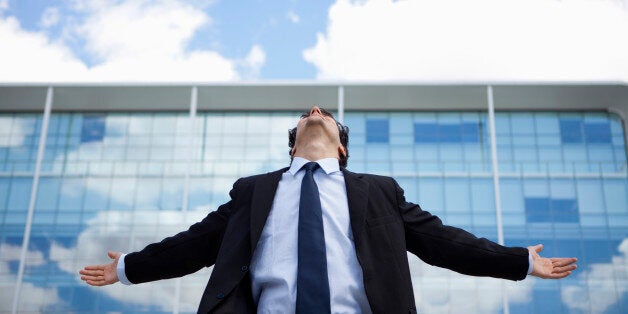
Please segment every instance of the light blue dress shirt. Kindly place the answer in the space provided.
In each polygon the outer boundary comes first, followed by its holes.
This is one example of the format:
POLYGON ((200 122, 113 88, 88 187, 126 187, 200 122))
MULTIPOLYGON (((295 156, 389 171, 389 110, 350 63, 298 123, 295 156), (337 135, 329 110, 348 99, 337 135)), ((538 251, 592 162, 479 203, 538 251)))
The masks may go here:
MULTIPOLYGON (((301 182, 305 172, 299 169, 310 160, 295 157, 289 170, 283 174, 278 186, 271 209, 253 256, 251 264, 251 272, 253 296, 258 305, 258 313, 295 313, 298 248, 298 225, 301 182)), ((318 187, 321 201, 330 293, 331 313, 371 313, 363 285, 362 270, 357 259, 350 223, 347 194, 343 173, 339 169, 338 159, 328 158, 315 161, 322 167, 314 172, 314 179, 318 187)))

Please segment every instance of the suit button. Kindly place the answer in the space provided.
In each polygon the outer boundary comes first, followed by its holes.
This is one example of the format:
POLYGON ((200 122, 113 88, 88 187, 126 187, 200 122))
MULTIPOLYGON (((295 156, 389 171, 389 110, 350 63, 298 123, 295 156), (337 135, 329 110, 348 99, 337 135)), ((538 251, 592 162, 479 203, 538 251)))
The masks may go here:
POLYGON ((241 269, 242 272, 247 272, 248 270, 248 266, 242 266, 241 269))
POLYGON ((216 297, 216 298, 221 299, 223 299, 225 297, 224 293, 221 292, 217 294, 216 297))

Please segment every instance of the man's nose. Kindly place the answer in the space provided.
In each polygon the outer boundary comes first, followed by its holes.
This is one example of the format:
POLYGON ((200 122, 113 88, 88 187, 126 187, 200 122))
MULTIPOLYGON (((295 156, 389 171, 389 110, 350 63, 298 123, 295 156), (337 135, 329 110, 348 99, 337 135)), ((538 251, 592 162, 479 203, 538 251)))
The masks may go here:
POLYGON ((315 113, 321 115, 322 115, 322 113, 319 107, 317 106, 313 106, 311 110, 310 111, 310 115, 315 114, 315 113))

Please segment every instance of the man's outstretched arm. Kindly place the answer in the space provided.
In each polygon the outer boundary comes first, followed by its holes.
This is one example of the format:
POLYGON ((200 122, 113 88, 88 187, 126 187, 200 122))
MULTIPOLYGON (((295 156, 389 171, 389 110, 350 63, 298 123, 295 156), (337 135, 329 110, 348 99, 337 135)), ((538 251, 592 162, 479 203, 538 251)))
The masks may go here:
POLYGON ((429 264, 450 269, 460 273, 475 276, 488 276, 520 281, 530 275, 547 279, 559 279, 569 276, 576 267, 577 258, 544 258, 539 255, 543 248, 541 244, 527 248, 519 247, 505 247, 484 238, 478 238, 462 229, 444 225, 440 219, 421 209, 418 205, 406 202, 403 190, 398 186, 397 182, 393 180, 397 196, 398 207, 405 225, 406 241, 406 246, 408 250, 429 264))
POLYGON ((113 260, 110 264, 92 265, 86 266, 78 272, 81 274, 81 280, 85 281, 88 284, 94 286, 102 286, 109 285, 115 283, 119 281, 116 268, 120 257, 122 254, 119 252, 114 252, 109 251, 108 256, 113 260))
POLYGON ((192 225, 187 230, 166 238, 159 242, 150 244, 140 251, 124 255, 119 252, 108 252, 108 256, 113 260, 110 264, 90 265, 79 271, 82 280, 93 286, 104 286, 119 282, 126 284, 135 284, 163 279, 179 277, 195 272, 204 267, 208 267, 214 264, 222 242, 222 238, 232 211, 233 205, 239 190, 238 185, 241 180, 237 180, 230 194, 232 200, 218 207, 216 211, 209 213, 203 220, 192 225))
POLYGON ((543 244, 537 244, 539 245, 527 247, 532 258, 533 268, 531 275, 545 279, 560 279, 569 276, 574 269, 578 268, 575 264, 578 258, 542 258, 539 254, 543 249, 543 244))

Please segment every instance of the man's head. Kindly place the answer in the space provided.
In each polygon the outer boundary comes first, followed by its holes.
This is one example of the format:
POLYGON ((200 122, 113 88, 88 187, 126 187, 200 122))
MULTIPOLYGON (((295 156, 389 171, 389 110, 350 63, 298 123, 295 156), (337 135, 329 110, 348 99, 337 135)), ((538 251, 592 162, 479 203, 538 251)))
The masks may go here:
POLYGON ((289 130, 289 145, 290 149, 289 153, 292 158, 307 149, 324 149, 333 153, 339 160, 340 167, 346 167, 349 155, 347 147, 348 145, 348 137, 349 129, 337 121, 330 112, 315 106, 308 111, 303 113, 300 120, 295 128, 289 130), (313 148, 313 144, 318 145, 313 148))

